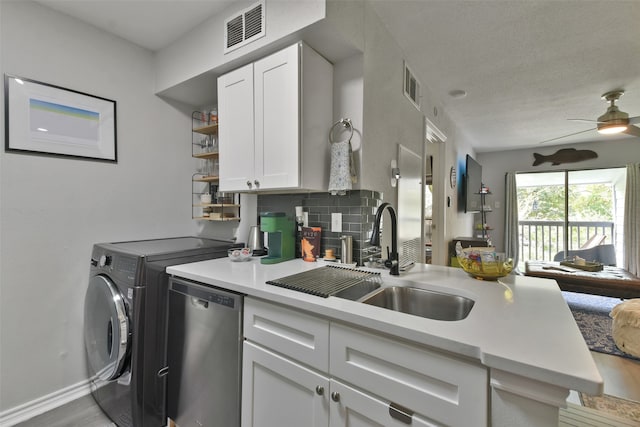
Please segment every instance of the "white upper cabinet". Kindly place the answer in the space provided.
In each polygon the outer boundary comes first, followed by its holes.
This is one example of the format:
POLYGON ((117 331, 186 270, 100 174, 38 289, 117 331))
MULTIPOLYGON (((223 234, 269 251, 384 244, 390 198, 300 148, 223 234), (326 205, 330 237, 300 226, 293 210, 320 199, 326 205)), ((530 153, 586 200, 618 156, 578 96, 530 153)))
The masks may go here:
POLYGON ((300 49, 296 45, 256 62, 254 66, 254 138, 255 148, 254 171, 256 180, 254 184, 258 189, 299 187, 299 161, 300 145, 299 141, 300 111, 299 62, 300 49))
POLYGON ((220 191, 318 190, 326 190, 328 185, 329 151, 327 136, 332 123, 333 66, 310 48, 302 43, 297 44, 222 76, 218 80, 218 96, 220 148, 220 191))
POLYGON ((219 139, 219 153, 229 157, 219 165, 219 187, 221 191, 247 190, 247 183, 253 182, 254 146, 254 137, 253 124, 254 120, 253 99, 253 64, 249 64, 228 74, 221 76, 218 80, 218 91, 219 97, 218 110, 219 124, 222 117, 228 122, 223 126, 219 125, 218 129, 219 139))

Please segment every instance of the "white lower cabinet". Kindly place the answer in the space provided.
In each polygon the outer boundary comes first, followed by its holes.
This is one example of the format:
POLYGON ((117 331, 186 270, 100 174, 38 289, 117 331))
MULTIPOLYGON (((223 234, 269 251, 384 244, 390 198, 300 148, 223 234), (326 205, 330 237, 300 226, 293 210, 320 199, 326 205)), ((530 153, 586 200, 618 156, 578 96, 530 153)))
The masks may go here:
POLYGON ((241 418, 243 427, 283 427, 287 426, 314 427, 327 427, 329 423, 329 379, 295 362, 245 340, 243 348, 242 411, 241 418))
POLYGON ((444 354, 419 345, 368 332, 290 308, 248 297, 245 300, 245 336, 243 360, 242 399, 242 427, 308 427, 441 426, 488 426, 488 374, 486 368, 481 365, 444 354))
POLYGON ((375 427, 380 426, 401 427, 409 424, 413 426, 436 426, 414 416, 405 409, 391 403, 379 399, 315 372, 293 361, 250 342, 244 341, 242 427, 279 427, 290 426, 313 427, 375 427))

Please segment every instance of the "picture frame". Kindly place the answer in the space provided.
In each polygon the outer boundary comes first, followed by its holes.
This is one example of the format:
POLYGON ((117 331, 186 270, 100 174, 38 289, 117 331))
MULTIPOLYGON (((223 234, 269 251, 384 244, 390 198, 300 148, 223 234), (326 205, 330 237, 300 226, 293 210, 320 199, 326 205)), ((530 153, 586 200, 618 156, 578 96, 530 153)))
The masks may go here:
POLYGON ((117 163, 116 105, 116 101, 34 80, 13 75, 5 74, 4 78, 5 100, 5 151, 15 153, 65 157, 117 163))

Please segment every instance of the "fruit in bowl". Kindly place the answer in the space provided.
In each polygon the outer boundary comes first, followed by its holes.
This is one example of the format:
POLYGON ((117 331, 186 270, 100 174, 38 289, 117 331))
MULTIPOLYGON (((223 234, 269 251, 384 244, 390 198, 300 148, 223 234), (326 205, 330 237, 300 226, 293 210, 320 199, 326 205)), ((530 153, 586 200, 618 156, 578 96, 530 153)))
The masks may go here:
POLYGON ((513 260, 510 258, 505 258, 504 254, 495 252, 495 248, 489 247, 471 247, 462 249, 458 242, 456 249, 456 254, 459 263, 466 272, 473 277, 480 280, 496 280, 509 274, 513 269, 513 260))
POLYGON ((231 261, 235 262, 246 261, 251 259, 252 254, 252 250, 246 247, 244 248, 236 248, 228 250, 228 256, 231 261))

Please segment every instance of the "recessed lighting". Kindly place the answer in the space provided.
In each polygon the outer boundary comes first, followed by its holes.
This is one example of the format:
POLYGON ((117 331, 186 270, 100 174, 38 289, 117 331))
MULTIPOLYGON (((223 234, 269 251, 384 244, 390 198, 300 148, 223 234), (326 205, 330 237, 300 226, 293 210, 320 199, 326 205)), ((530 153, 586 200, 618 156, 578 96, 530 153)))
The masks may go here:
POLYGON ((48 129, 42 128, 38 127, 40 128, 37 128, 37 131, 44 132, 48 132, 48 129))
POLYGON ((24 81, 18 78, 13 79, 15 80, 15 82, 21 85, 24 85, 24 81))
POLYGON ((466 97, 467 96, 467 92, 465 90, 459 89, 455 89, 448 92, 449 96, 455 99, 461 99, 466 97))

